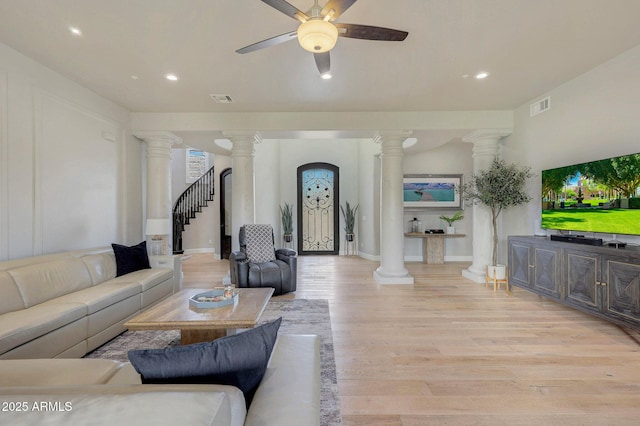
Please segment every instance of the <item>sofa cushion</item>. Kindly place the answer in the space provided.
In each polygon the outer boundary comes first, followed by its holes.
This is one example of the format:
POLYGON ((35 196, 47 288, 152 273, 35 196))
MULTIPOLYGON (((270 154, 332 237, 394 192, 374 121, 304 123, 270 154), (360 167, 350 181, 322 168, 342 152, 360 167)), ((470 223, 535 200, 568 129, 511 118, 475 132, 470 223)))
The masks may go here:
POLYGON ((15 282, 22 296, 26 309, 33 306, 66 294, 90 287, 92 284, 90 275, 85 265, 80 259, 66 258, 48 262, 40 263, 10 270, 8 272, 15 282))
POLYGON ((1 360, 0 365, 0 387, 14 386, 65 386, 109 383, 114 376, 128 364, 113 360, 103 359, 85 359, 81 361, 77 359, 17 359, 13 360, 1 360))
POLYGON ((141 285, 136 282, 122 283, 112 284, 108 282, 102 284, 78 291, 61 297, 45 303, 67 303, 82 304, 86 305, 88 314, 90 315, 125 299, 140 293, 141 285))
POLYGON ((143 383, 206 383, 236 386, 243 392, 248 408, 259 384, 263 377, 276 340, 282 318, 273 321, 247 331, 208 342, 163 349, 129 351, 128 355, 132 364, 141 375, 143 383))
POLYGON ((113 253, 101 253, 99 254, 94 254, 83 256, 80 258, 86 266, 91 276, 93 285, 96 285, 109 280, 115 278, 117 270, 115 257, 113 253))
POLYGON ((0 354, 7 352, 23 344, 46 334, 79 319, 86 317, 87 313, 87 307, 83 304, 45 303, 23 310, 7 313, 0 316, 0 354))
POLYGON ((234 419, 228 395, 213 387, 184 385, 168 386, 130 385, 120 386, 98 385, 78 386, 16 387, 0 388, 3 402, 23 404, 30 409, 23 411, 15 410, 2 413, 2 424, 15 426, 20 425, 92 425, 96 426, 131 425, 143 426, 160 425, 216 425, 243 426, 244 416, 234 419))
POLYGON ((112 244, 113 249, 116 261, 117 269, 116 276, 120 276, 143 269, 151 269, 149 262, 146 246, 146 241, 145 241, 133 246, 127 246, 116 244, 112 244))
POLYGON ((168 280, 173 278, 173 269, 155 268, 153 269, 145 269, 136 271, 113 279, 108 282, 110 284, 127 283, 134 282, 139 284, 143 292, 148 290, 168 280))
POLYGON ((2 271, 0 274, 0 314, 21 310, 25 308, 22 297, 12 277, 8 272, 2 271))

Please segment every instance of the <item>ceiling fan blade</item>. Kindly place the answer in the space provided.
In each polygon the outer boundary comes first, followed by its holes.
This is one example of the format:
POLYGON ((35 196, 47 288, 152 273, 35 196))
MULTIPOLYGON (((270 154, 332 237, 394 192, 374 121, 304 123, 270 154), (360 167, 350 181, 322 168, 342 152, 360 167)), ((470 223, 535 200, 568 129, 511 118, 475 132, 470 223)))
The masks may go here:
POLYGON ((321 12, 321 14, 324 18, 332 9, 336 12, 331 16, 330 21, 332 21, 339 17, 342 14, 358 0, 330 0, 324 7, 321 12))
POLYGON ((289 16, 301 22, 309 21, 310 17, 286 1, 284 0, 261 0, 265 3, 288 16, 289 16))
POLYGON ((323 53, 314 53, 314 58, 318 69, 321 75, 329 72, 330 70, 330 54, 329 52, 325 52, 323 53))
POLYGON ((336 23, 335 25, 339 31, 339 36, 350 38, 371 40, 390 41, 404 41, 409 32, 392 29, 374 26, 354 24, 350 24, 336 23))
POLYGON ((247 46, 236 50, 236 53, 244 54, 268 47, 283 43, 297 38, 297 34, 296 30, 291 32, 286 33, 252 44, 247 46))

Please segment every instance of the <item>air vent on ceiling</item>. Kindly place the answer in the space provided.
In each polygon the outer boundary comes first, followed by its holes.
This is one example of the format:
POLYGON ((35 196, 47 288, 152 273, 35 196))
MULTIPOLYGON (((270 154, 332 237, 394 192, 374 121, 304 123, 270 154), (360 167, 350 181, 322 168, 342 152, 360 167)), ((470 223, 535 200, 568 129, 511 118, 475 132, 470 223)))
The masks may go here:
POLYGON ((546 97, 546 98, 540 100, 530 105, 530 116, 532 117, 546 111, 551 108, 550 107, 550 97, 546 97))
POLYGON ((212 94, 210 95, 216 103, 225 103, 223 104, 229 103, 233 103, 233 102, 232 98, 228 95, 216 94, 212 94))

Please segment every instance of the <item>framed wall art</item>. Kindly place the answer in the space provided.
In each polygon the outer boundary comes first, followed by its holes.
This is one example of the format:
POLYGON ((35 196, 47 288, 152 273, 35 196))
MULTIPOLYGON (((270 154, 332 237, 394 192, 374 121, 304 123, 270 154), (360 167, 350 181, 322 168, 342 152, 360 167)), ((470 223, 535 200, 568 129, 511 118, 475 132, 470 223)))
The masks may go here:
POLYGON ((462 203, 460 194, 457 189, 462 185, 462 174, 406 174, 403 179, 403 204, 405 208, 437 208, 458 209, 462 208, 462 203))

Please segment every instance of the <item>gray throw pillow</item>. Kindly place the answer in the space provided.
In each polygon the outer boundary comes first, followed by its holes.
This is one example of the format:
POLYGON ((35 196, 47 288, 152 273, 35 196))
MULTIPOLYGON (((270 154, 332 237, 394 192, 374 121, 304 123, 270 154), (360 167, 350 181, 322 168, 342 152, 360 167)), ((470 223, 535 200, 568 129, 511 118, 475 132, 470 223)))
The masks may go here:
POLYGON ((143 383, 218 384, 236 386, 244 393, 247 409, 263 377, 276 340, 282 318, 273 321, 240 333, 220 338, 213 341, 163 349, 132 350, 128 352, 130 362, 141 376, 143 383))

